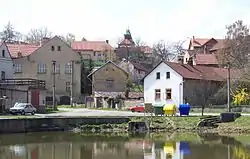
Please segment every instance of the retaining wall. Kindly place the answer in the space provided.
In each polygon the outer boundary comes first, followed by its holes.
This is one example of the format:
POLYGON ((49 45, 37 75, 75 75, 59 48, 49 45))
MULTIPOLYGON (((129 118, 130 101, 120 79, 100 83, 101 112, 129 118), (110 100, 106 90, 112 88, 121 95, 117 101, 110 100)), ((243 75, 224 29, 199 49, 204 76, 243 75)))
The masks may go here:
POLYGON ((78 125, 83 124, 81 125, 87 124, 91 125, 108 124, 108 123, 113 124, 127 123, 130 119, 127 117, 81 117, 61 118, 58 117, 54 118, 36 118, 16 119, 0 119, 0 133, 19 133, 30 132, 51 131, 55 131, 62 130, 60 131, 68 130, 77 126, 78 125))

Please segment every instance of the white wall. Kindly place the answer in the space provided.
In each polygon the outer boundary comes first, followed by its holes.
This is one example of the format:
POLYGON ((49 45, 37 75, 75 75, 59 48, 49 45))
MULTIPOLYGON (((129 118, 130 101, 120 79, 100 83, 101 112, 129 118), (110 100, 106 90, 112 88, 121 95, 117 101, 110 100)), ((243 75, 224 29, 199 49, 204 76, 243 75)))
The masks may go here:
POLYGON ((166 64, 163 61, 159 66, 154 69, 144 80, 144 102, 147 103, 163 103, 172 102, 177 105, 183 103, 183 86, 182 82, 183 80, 182 76, 181 76, 166 64), (155 89, 161 89, 161 101, 155 101, 155 89), (166 99, 166 89, 171 89, 172 91, 172 100, 168 101, 164 100, 166 99), (157 81, 156 77, 156 73, 159 72, 160 72, 161 77, 157 81), (166 79, 166 72, 170 72, 170 79, 166 79))
POLYGON ((0 47, 0 77, 1 75, 1 71, 4 71, 5 73, 5 77, 8 78, 13 78, 13 71, 14 71, 12 58, 11 58, 7 48, 4 42, 0 47), (5 57, 2 56, 2 50, 5 50, 5 57))

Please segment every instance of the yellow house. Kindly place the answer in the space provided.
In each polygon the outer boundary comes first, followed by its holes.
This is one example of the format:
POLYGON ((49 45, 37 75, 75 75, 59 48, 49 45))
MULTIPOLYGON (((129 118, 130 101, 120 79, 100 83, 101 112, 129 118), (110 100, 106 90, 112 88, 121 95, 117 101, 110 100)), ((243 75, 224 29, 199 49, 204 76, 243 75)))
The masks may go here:
POLYGON ((77 101, 81 94, 81 63, 80 65, 81 56, 80 54, 72 50, 70 46, 61 39, 56 36, 50 39, 45 38, 40 46, 33 45, 29 44, 8 44, 8 48, 13 58, 14 64, 14 78, 30 78, 34 79, 45 80, 47 89, 46 96, 50 97, 52 96, 53 80, 53 76, 55 78, 55 92, 58 102, 62 96, 68 96, 67 98, 68 100, 72 90, 73 94, 73 100, 77 101), (53 61, 55 61, 55 76, 53 72, 53 61))

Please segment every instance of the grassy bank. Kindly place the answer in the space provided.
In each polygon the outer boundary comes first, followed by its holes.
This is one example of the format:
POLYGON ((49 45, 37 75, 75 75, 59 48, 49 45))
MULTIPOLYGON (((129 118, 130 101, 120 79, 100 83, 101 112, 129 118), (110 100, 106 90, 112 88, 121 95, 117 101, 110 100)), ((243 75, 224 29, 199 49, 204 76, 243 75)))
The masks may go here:
MULTIPOLYGON (((200 120, 200 117, 145 117, 132 117, 131 120, 132 122, 137 121, 145 121, 149 125, 151 132, 188 132, 207 133, 228 134, 243 134, 250 133, 250 117, 244 116, 243 116, 239 118, 234 122, 226 123, 222 123, 218 124, 218 128, 211 128, 203 127, 205 128, 196 127, 200 120)), ((79 126, 79 130, 86 132, 86 131, 103 132, 124 132, 128 130, 128 123, 123 123, 125 124, 113 124, 91 125, 83 125, 79 126)))

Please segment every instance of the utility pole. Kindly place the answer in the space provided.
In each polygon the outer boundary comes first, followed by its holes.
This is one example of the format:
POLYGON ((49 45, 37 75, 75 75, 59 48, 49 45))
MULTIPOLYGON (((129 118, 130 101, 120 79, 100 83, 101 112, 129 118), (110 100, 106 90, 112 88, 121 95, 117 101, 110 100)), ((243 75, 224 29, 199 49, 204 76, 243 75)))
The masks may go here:
POLYGON ((52 62, 53 70, 53 81, 52 79, 53 85, 52 83, 53 87, 52 85, 53 99, 53 109, 56 110, 56 106, 55 93, 55 77, 56 71, 55 64, 56 66, 56 61, 53 60, 52 62))
POLYGON ((70 81, 71 85, 71 95, 70 102, 72 108, 73 106, 73 82, 74 78, 73 80, 74 76, 74 70, 73 72, 74 68, 74 62, 72 59, 71 64, 71 83, 70 81))
POLYGON ((228 112, 231 112, 230 101, 230 64, 228 61, 228 63, 227 66, 228 64, 227 69, 227 102, 228 112))

